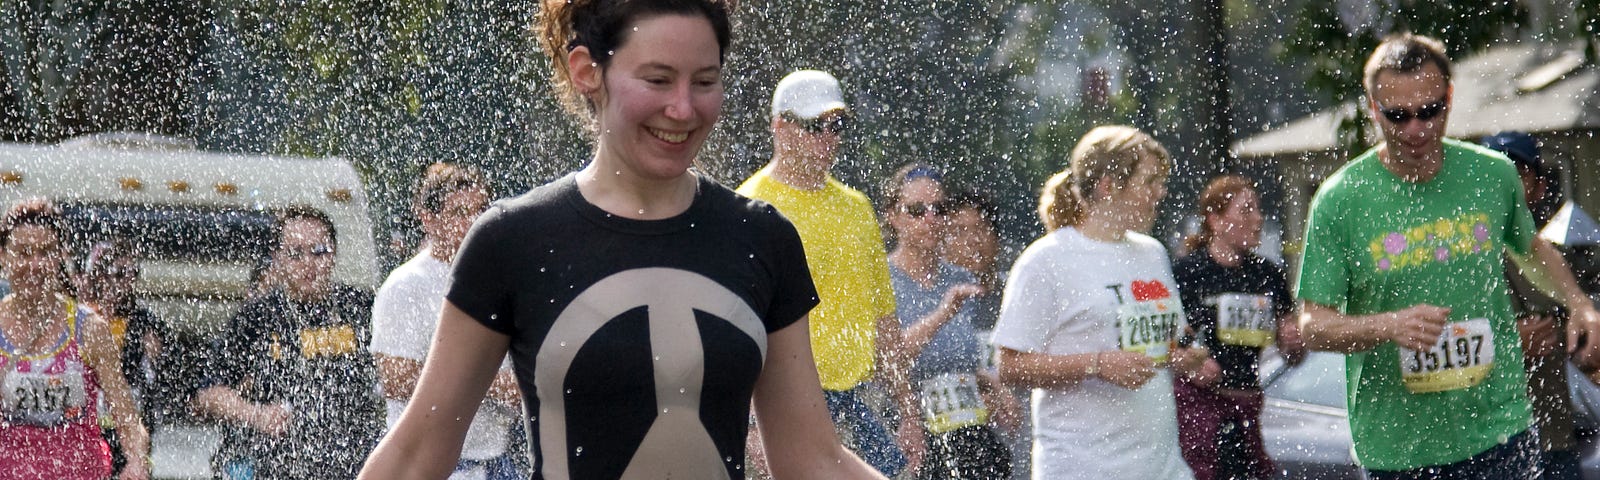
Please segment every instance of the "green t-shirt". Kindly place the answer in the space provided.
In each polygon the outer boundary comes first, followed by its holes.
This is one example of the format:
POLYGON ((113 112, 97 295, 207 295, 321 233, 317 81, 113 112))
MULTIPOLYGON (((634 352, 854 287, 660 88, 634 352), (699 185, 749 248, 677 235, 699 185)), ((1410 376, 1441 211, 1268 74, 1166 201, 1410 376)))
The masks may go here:
POLYGON ((1373 149, 1346 165, 1325 182, 1312 201, 1296 294, 1304 300, 1358 315, 1400 310, 1421 303, 1451 308, 1449 332, 1464 338, 1434 357, 1405 355, 1419 366, 1411 372, 1477 372, 1482 381, 1471 386, 1429 393, 1414 393, 1402 383, 1402 355, 1393 341, 1347 356, 1349 416, 1357 457, 1367 469, 1400 470, 1465 461, 1531 426, 1521 350, 1503 272, 1502 255, 1506 249, 1525 254, 1530 250, 1535 228, 1514 166, 1503 156, 1472 144, 1446 139, 1443 169, 1425 183, 1404 182, 1384 167, 1373 149), (1488 358, 1482 350, 1485 330, 1492 335, 1493 366, 1474 366, 1474 361, 1488 358), (1433 370, 1447 362, 1464 368, 1433 370), (1482 330, 1461 330, 1457 326, 1478 325, 1482 330), (1465 333, 1478 332, 1476 347, 1465 333))

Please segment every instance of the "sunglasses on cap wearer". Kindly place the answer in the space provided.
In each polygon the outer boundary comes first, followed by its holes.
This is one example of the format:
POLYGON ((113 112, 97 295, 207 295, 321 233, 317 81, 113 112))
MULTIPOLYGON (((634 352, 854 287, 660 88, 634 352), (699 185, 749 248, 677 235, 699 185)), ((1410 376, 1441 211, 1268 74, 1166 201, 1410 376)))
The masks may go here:
POLYGON ((1448 95, 1435 101, 1421 106, 1414 110, 1396 107, 1390 108, 1380 108, 1379 113, 1390 122, 1396 125, 1404 125, 1414 118, 1425 122, 1433 119, 1443 113, 1447 107, 1448 95))
POLYGON ((940 216, 946 213, 946 207, 940 204, 924 203, 919 202, 901 205, 899 209, 902 213, 919 218, 931 215, 936 216, 940 216))
POLYGON ((840 134, 850 127, 849 117, 842 115, 835 115, 808 119, 802 118, 791 112, 785 112, 780 116, 784 121, 798 125, 807 132, 813 134, 829 133, 834 134, 840 134))

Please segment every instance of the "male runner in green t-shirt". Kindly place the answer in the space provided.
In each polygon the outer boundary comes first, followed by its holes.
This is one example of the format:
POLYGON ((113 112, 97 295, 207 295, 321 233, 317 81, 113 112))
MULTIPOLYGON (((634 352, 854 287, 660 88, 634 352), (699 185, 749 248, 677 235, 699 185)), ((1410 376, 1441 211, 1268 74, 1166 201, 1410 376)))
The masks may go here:
POLYGON ((1600 341, 1600 314, 1579 288, 1558 252, 1546 242, 1533 242, 1534 229, 1515 167, 1503 156, 1477 146, 1443 138, 1451 102, 1450 62, 1438 40, 1407 34, 1386 38, 1367 62, 1364 77, 1372 119, 1380 128, 1382 142, 1329 177, 1312 201, 1297 291, 1302 301, 1302 330, 1308 347, 1347 353, 1349 415, 1357 457, 1372 478, 1534 478, 1539 450, 1532 436, 1522 357, 1503 274, 1502 252, 1526 257, 1574 312, 1568 335, 1582 362, 1594 357, 1600 343, 1578 341, 1580 334, 1600 341))

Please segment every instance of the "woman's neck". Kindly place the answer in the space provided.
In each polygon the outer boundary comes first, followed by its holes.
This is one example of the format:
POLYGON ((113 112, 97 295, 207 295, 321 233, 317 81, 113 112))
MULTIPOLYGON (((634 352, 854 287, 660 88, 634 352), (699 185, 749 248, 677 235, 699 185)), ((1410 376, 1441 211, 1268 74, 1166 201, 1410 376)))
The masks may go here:
POLYGON ((687 169, 681 176, 664 180, 652 180, 624 170, 607 168, 598 158, 578 173, 578 187, 584 199, 607 212, 621 217, 642 220, 658 220, 674 217, 686 211, 692 204, 698 189, 698 177, 687 169))
POLYGON ((1081 222, 1077 227, 1079 233, 1090 239, 1105 242, 1114 242, 1123 240, 1129 230, 1128 223, 1121 214, 1103 209, 1090 209, 1081 222))
POLYGON ((1213 240, 1206 245, 1206 251, 1217 264, 1227 267, 1235 267, 1241 264, 1244 257, 1244 252, 1240 250, 1213 240))
POLYGON ((937 281, 939 273, 939 257, 933 250, 908 246, 903 241, 889 256, 889 261, 897 268, 904 272, 912 279, 922 285, 929 285, 937 281))
POLYGON ((26 349, 34 348, 49 333, 56 330, 57 319, 60 315, 62 298, 52 292, 30 292, 16 291, 0 300, 0 308, 4 313, 0 318, 7 318, 10 324, 6 333, 12 343, 26 349))

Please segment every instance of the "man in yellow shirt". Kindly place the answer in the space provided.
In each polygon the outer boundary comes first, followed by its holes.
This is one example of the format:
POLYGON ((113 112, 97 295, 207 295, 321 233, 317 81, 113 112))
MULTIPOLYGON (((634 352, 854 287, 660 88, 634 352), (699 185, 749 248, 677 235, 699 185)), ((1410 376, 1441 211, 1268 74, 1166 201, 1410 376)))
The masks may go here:
POLYGON ((924 451, 924 439, 915 403, 903 374, 906 360, 899 350, 899 326, 882 237, 870 201, 862 193, 843 184, 830 175, 843 131, 850 121, 850 110, 843 100, 838 80, 826 72, 801 69, 784 78, 775 89, 772 106, 773 160, 738 187, 738 193, 773 204, 799 231, 821 302, 809 316, 812 347, 827 404, 842 438, 866 461, 891 478, 908 466, 914 470, 924 451), (897 403, 900 421, 893 439, 876 413, 862 401, 862 386, 874 375, 876 365, 883 365, 882 377, 897 403))

